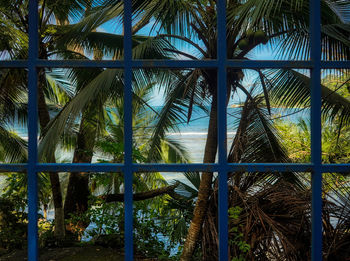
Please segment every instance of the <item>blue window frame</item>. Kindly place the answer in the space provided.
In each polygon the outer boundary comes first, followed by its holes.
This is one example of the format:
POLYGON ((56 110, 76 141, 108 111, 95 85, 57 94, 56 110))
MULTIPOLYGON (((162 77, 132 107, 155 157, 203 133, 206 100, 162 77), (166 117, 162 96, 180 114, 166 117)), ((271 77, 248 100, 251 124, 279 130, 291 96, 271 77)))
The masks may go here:
POLYGON ((28 255, 29 261, 38 260, 37 209, 37 173, 43 171, 96 171, 100 172, 117 171, 125 173, 125 260, 133 260, 133 248, 132 217, 133 213, 132 182, 132 173, 140 171, 146 172, 157 171, 177 172, 188 171, 212 171, 218 172, 219 180, 219 257, 220 261, 228 260, 227 246, 228 242, 228 208, 227 173, 238 170, 253 171, 273 171, 286 172, 291 171, 312 172, 312 260, 317 261, 322 260, 322 173, 329 172, 345 172, 350 170, 350 164, 321 164, 321 69, 350 68, 350 61, 321 61, 321 27, 321 13, 320 0, 310 0, 311 59, 307 61, 244 61, 228 60, 226 56, 226 0, 218 0, 218 60, 204 61, 144 61, 132 60, 131 37, 131 27, 132 11, 131 0, 124 0, 124 47, 124 61, 74 61, 38 60, 38 5, 37 0, 29 0, 29 56, 27 61, 2 61, 0 67, 28 68, 29 105, 28 110, 29 121, 28 126, 29 145, 28 154, 28 164, 0 164, 1 171, 26 171, 28 176, 28 204, 29 208, 28 243, 28 255), (37 152, 37 124, 38 120, 37 111, 37 69, 43 67, 84 67, 123 68, 125 75, 124 108, 131 108, 125 111, 125 160, 124 164, 50 164, 38 163, 37 152), (133 68, 149 68, 151 67, 176 68, 198 68, 209 67, 218 69, 218 132, 219 162, 214 164, 136 164, 132 162, 132 104, 131 81, 133 68), (235 68, 305 68, 311 70, 311 164, 248 164, 228 164, 227 160, 226 133, 226 71, 228 67, 235 68))

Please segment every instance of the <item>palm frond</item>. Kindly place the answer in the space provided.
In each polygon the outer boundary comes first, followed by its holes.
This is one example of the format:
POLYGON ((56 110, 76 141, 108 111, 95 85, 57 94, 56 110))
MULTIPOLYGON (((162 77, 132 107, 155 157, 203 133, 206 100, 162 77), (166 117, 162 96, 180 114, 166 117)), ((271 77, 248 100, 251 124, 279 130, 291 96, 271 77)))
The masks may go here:
POLYGON ((150 144, 149 160, 160 158, 159 157, 161 141, 165 136, 167 132, 171 130, 175 132, 179 131, 177 122, 184 122, 185 120, 190 118, 188 113, 190 108, 195 105, 204 109, 205 105, 207 105, 209 101, 209 97, 201 97, 202 89, 199 83, 200 78, 197 70, 187 70, 184 72, 180 72, 172 78, 168 78, 167 80, 172 79, 169 86, 165 90, 166 97, 165 99, 165 103, 156 120, 150 144))
POLYGON ((47 132, 45 136, 41 138, 41 141, 39 147, 39 153, 40 157, 41 157, 49 152, 53 153, 55 151, 55 147, 65 128, 73 124, 84 108, 100 95, 113 93, 118 94, 119 97, 122 97, 123 93, 123 86, 121 76, 121 71, 116 69, 110 69, 102 72, 94 79, 84 88, 69 102, 66 105, 55 118, 51 121, 47 127, 47 132))
MULTIPOLYGON (((300 72, 293 70, 282 69, 275 71, 275 70, 268 72, 270 81, 273 87, 271 90, 271 96, 272 102, 278 106, 292 108, 308 108, 310 105, 310 87, 311 85, 310 78, 300 72)), ((346 98, 326 87, 322 85, 322 111, 323 117, 329 117, 330 120, 334 120, 337 116, 343 118, 344 124, 348 124, 350 119, 350 101, 346 98)))
MULTIPOLYGON (((237 126, 237 132, 235 136, 230 149, 228 158, 230 162, 255 162, 260 163, 264 162, 277 163, 289 162, 289 159, 280 137, 269 118, 267 109, 263 108, 261 104, 264 99, 262 96, 252 97, 247 99, 241 111, 241 117, 234 122, 237 126)), ((283 179, 303 188, 303 186, 295 173, 259 173, 232 173, 233 177, 233 181, 243 192, 251 188, 251 186, 255 186, 261 182, 269 181, 268 182, 273 184, 276 180, 283 179)))
POLYGON ((28 154, 27 149, 27 141, 17 135, 16 133, 12 132, 0 125, 0 156, 2 161, 8 163, 22 163, 26 162, 28 154))

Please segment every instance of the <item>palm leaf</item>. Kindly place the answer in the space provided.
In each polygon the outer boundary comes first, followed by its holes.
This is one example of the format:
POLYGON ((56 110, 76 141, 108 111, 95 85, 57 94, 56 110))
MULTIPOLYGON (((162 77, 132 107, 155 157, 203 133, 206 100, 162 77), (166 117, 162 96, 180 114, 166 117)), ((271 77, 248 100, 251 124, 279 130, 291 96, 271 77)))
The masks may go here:
MULTIPOLYGON (((271 83, 273 87, 271 90, 271 98, 274 104, 278 106, 293 108, 306 108, 310 106, 310 89, 311 83, 310 78, 303 74, 294 70, 282 69, 277 71, 273 70, 268 72, 271 83)), ((348 124, 350 119, 350 101, 339 94, 322 85, 322 111, 323 117, 329 117, 330 120, 333 120, 337 117, 342 117, 344 124, 348 124)))
POLYGON ((1 158, 4 162, 9 163, 21 163, 26 162, 27 158, 27 141, 17 135, 16 133, 12 132, 0 125, 0 152, 1 158))

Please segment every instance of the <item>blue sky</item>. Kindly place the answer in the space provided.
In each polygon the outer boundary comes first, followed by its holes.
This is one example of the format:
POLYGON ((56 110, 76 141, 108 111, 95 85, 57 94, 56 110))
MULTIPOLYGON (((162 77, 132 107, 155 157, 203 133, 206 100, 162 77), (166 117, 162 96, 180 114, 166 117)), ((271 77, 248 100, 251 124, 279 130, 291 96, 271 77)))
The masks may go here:
MULTIPOLYGON (((273 54, 271 46, 265 45, 254 49, 249 55, 250 59, 265 60, 272 60, 277 57, 273 54)), ((98 31, 102 31, 110 33, 121 34, 122 30, 120 24, 117 24, 117 22, 113 20, 107 23, 106 23, 99 28, 98 27, 98 31)), ((164 96, 162 92, 155 91, 152 96, 150 103, 154 106, 159 106, 163 105, 164 101, 164 96)), ((187 44, 180 43, 175 41, 175 47, 184 52, 191 54, 198 52, 197 50, 187 44)), ((154 36, 158 30, 151 31, 154 24, 151 22, 139 31, 138 35, 150 36, 154 36)), ((243 85, 247 87, 252 83, 255 77, 253 73, 248 72, 244 78, 243 85)), ((239 92, 235 96, 236 98, 230 103, 240 103, 245 96, 243 93, 239 92)), ((182 59, 186 59, 186 57, 179 57, 182 59)))

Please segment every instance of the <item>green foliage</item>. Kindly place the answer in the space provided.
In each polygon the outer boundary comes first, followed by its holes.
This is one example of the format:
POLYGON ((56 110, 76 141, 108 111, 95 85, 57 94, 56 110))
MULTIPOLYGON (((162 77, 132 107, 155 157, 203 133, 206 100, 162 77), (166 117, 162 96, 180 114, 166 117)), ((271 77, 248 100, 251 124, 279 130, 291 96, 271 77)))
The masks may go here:
POLYGON ((101 199, 92 198, 89 204, 92 204, 87 213, 87 215, 92 223, 94 223, 95 227, 88 231, 87 231, 90 236, 102 235, 115 234, 119 234, 122 241, 124 237, 124 209, 121 203, 104 203, 101 199))
POLYGON ((136 202, 134 210, 135 215, 134 222, 134 236, 137 248, 136 249, 137 252, 148 257, 156 257, 160 260, 168 259, 170 254, 170 250, 171 246, 166 244, 166 240, 165 236, 170 232, 166 223, 162 222, 159 218, 159 212, 161 209, 151 205, 153 204, 149 201, 143 202, 136 202))
MULTIPOLYGON (((110 160, 106 160, 100 159, 96 160, 101 163, 107 163, 113 161, 111 162, 118 163, 123 162, 124 154, 124 146, 123 142, 116 142, 108 140, 101 140, 97 142, 101 150, 106 154, 107 154, 113 158, 110 160)), ((134 146, 133 149, 133 161, 139 163, 146 162, 146 157, 145 157, 143 152, 138 148, 134 146)))
MULTIPOLYGON (((92 237, 95 244, 121 249, 124 249, 124 204, 120 202, 105 203, 101 198, 95 197, 91 197, 89 210, 85 214, 80 216, 72 215, 68 222, 73 227, 78 227, 79 222, 85 222, 87 219, 94 225, 84 232, 87 236, 92 237)), ((134 244, 136 253, 146 257, 156 257, 160 260, 169 260, 170 250, 174 245, 167 244, 165 236, 170 232, 170 228, 166 222, 162 222, 159 218, 160 204, 153 205, 153 202, 158 200, 151 200, 153 201, 135 202, 134 207, 134 244)), ((84 235, 77 229, 76 232, 80 238, 84 235)))
POLYGON ((234 247, 235 250, 238 250, 233 254, 236 255, 232 257, 231 261, 246 261, 245 257, 247 253, 248 253, 250 249, 250 245, 244 241, 244 236, 242 232, 242 225, 239 225, 240 220, 240 216, 243 209, 241 207, 237 206, 236 207, 232 207, 228 209, 229 217, 230 228, 229 233, 229 244, 234 247))
POLYGON ((17 249, 21 249, 26 246, 27 234, 27 215, 23 212, 16 211, 16 204, 10 200, 5 198, 0 198, 0 248, 4 248, 8 250, 17 249))
POLYGON ((311 144, 310 135, 310 128, 304 120, 300 119, 298 123, 294 123, 290 121, 280 120, 275 120, 274 124, 278 131, 281 136, 281 140, 283 141, 283 144, 287 151, 289 158, 294 162, 303 163, 310 162, 311 158, 310 149, 311 144))
POLYGON ((40 248, 47 247, 52 247, 57 245, 57 240, 54 235, 54 226, 52 222, 43 219, 39 219, 38 222, 38 228, 39 246, 40 248))
MULTIPOLYGON (((15 205, 16 212, 17 211, 25 212, 24 211, 27 205, 27 176, 22 173, 7 173, 4 181, 3 196, 10 199, 15 205)), ((48 206, 51 201, 52 197, 50 187, 50 182, 47 173, 38 173, 38 191, 39 201, 43 211, 45 212, 47 210, 48 206)))
MULTIPOLYGON (((310 162, 311 158, 311 137, 310 122, 304 120, 300 118, 297 123, 281 120, 275 121, 275 125, 281 136, 285 147, 288 151, 289 156, 293 162, 301 163, 310 162)), ((347 163, 350 156, 350 126, 345 126, 339 132, 339 122, 331 123, 327 121, 322 121, 322 159, 324 163, 347 163)))
MULTIPOLYGON (((281 134, 284 145, 287 150, 291 160, 296 163, 307 163, 311 161, 311 137, 310 122, 304 120, 300 118, 297 123, 279 120, 275 122, 275 125, 281 134)), ((339 120, 334 121, 336 122, 322 121, 322 162, 328 164, 340 164, 349 162, 350 154, 350 126, 344 126, 340 131, 339 120)), ((323 173, 323 193, 327 193, 333 190, 340 192, 346 192, 349 187, 349 177, 343 174, 335 173, 323 173)), ((308 184, 310 179, 305 177, 308 184)))

